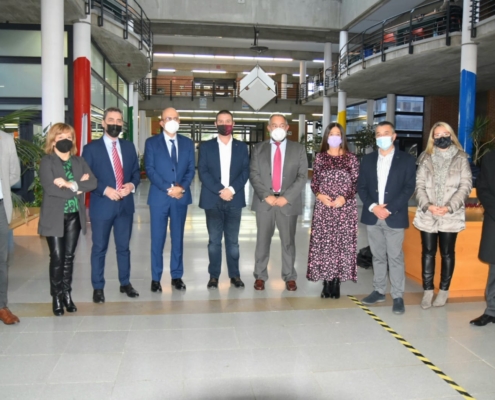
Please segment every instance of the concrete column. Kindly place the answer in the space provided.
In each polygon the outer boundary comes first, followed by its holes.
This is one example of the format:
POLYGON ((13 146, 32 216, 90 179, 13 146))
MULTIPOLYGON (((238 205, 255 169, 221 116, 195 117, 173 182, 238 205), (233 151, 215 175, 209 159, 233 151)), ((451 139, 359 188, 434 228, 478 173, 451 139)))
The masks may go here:
POLYGON ((281 77, 281 89, 280 98, 283 99, 287 99, 287 74, 282 74, 281 77))
POLYGON ((139 152, 140 154, 144 154, 145 144, 146 139, 150 136, 150 123, 146 115, 146 111, 140 110, 139 113, 139 131, 138 136, 139 152))
POLYGON ((373 100, 367 100, 367 124, 369 125, 373 125, 374 123, 374 113, 375 101, 373 100))
MULTIPOLYGON (((326 96, 326 89, 324 92, 322 115, 322 129, 324 133, 326 127, 330 124, 331 120, 331 98, 326 96)), ((332 44, 328 42, 324 44, 324 79, 326 80, 328 75, 329 79, 331 79, 332 75, 329 71, 327 74, 327 70, 331 71, 332 65, 332 52, 331 48, 332 44)), ((330 81, 330 87, 332 86, 330 81)))
POLYGON ((300 141, 302 137, 304 137, 306 133, 306 118, 305 114, 299 114, 299 130, 298 141, 300 141))
POLYGON ((386 120, 393 123, 395 126, 395 122, 396 102, 396 95, 394 94, 387 94, 387 101, 386 116, 386 120))
POLYGON ((133 108, 132 112, 133 116, 133 131, 134 133, 133 138, 133 142, 137 151, 139 152, 139 134, 138 136, 139 128, 139 117, 138 119, 139 111, 139 92, 137 91, 130 92, 132 91, 129 92, 129 102, 132 96, 133 100, 133 108))
POLYGON ((91 20, 89 15, 87 17, 74 23, 73 28, 73 86, 74 126, 79 154, 81 154, 84 145, 91 141, 91 39, 91 20))
POLYGON ((302 85, 306 83, 306 62, 304 61, 300 61, 300 74, 299 78, 300 90, 300 97, 305 99, 308 95, 308 90, 307 85, 302 85))
POLYGON ((152 72, 149 72, 146 76, 146 94, 149 98, 152 94, 152 86, 153 88, 152 82, 153 84, 152 76, 152 72))
MULTIPOLYGON (((338 93, 338 111, 337 122, 345 128, 346 128, 346 117, 347 97, 347 93, 343 91, 339 90, 338 93)), ((346 31, 341 31, 339 39, 339 52, 341 57, 347 52, 348 32, 346 31)))
POLYGON ((65 121, 64 84, 64 2, 59 0, 41 0, 41 49, 42 59, 41 63, 42 75, 42 129, 46 133, 50 126, 56 123, 65 121))
POLYGON ((462 35, 461 58, 461 68, 460 86, 459 109, 459 117, 458 138, 466 153, 470 156, 472 155, 473 142, 470 135, 475 119, 476 82, 477 80, 477 45, 472 39, 470 35, 471 6, 472 0, 463 0, 463 7, 462 35))

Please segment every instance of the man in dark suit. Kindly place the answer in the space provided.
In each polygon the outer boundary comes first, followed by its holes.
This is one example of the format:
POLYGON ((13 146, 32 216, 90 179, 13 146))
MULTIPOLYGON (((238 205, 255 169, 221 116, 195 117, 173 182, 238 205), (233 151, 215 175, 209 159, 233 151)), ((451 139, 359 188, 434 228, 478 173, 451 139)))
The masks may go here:
POLYGON ((92 230, 92 240, 93 244, 91 253, 92 283, 94 289, 93 300, 96 304, 105 302, 104 291, 105 281, 104 277, 105 259, 111 231, 113 227, 117 258, 118 272, 120 284, 120 292, 132 298, 138 297, 139 293, 135 290, 130 282, 130 253, 129 246, 132 230, 133 216, 135 209, 133 195, 140 181, 139 164, 135 147, 131 142, 118 138, 123 126, 123 115, 120 109, 111 107, 105 110, 102 125, 105 132, 102 138, 93 141, 84 147, 82 156, 86 161, 98 181, 97 188, 91 192, 89 212, 92 230))
POLYGON ((365 304, 373 304, 385 301, 385 294, 387 286, 387 263, 391 285, 391 295, 393 299, 393 313, 400 314, 405 312, 403 297, 405 282, 404 257, 402 247, 404 236, 404 229, 409 227, 408 210, 408 202, 415 189, 415 159, 410 155, 395 148, 394 143, 396 136, 394 125, 386 120, 378 124, 376 130, 376 140, 379 150, 366 155, 361 162, 358 183, 358 193, 363 203, 361 222, 367 226, 368 238, 373 258, 374 282, 374 291, 361 301, 365 304))
POLYGON ((493 149, 482 158, 481 167, 481 172, 476 181, 477 196, 484 208, 484 215, 481 240, 479 252, 479 259, 484 262, 489 264, 489 271, 485 294, 487 306, 483 314, 479 317, 469 322, 477 326, 484 326, 490 323, 495 323, 495 172, 495 152, 493 149))
POLYGON ((188 205, 192 203, 190 186, 195 173, 194 157, 195 153, 194 145, 191 139, 177 134, 180 122, 180 116, 174 108, 167 108, 162 112, 160 124, 164 133, 148 138, 145 145, 145 160, 146 172, 151 184, 148 197, 148 204, 150 208, 151 226, 151 263, 152 273, 151 292, 163 291, 160 282, 163 271, 163 252, 166 236, 168 222, 170 218, 171 248, 170 269, 173 286, 178 290, 185 290, 186 286, 182 280, 183 272, 183 245, 184 229, 188 205))
POLYGON ((256 212, 257 236, 255 255, 254 286, 255 290, 264 290, 264 283, 268 278, 267 266, 269 261, 271 241, 276 225, 279 231, 282 251, 282 278, 285 282, 287 290, 292 291, 297 290, 296 280, 297 274, 294 267, 295 261, 295 234, 298 215, 302 214, 302 192, 307 182, 308 166, 306 151, 305 147, 297 142, 285 139, 289 128, 286 118, 280 114, 275 114, 270 117, 268 128, 271 138, 255 145, 252 151, 250 167, 250 181, 254 189, 252 210, 256 212))
POLYGON ((221 272, 222 254, 222 236, 225 236, 225 243, 228 271, 231 283, 238 288, 245 286, 240 278, 239 263, 239 247, 238 240, 242 209, 246 206, 244 188, 249 176, 249 158, 246 144, 232 137, 234 125, 233 114, 226 110, 222 110, 217 114, 215 125, 219 133, 218 137, 202 143, 200 147, 198 166, 199 177, 202 184, 200 198, 199 207, 205 210, 207 227, 209 235, 208 251, 209 259, 209 269, 210 278, 206 288, 218 288, 218 280, 221 272))

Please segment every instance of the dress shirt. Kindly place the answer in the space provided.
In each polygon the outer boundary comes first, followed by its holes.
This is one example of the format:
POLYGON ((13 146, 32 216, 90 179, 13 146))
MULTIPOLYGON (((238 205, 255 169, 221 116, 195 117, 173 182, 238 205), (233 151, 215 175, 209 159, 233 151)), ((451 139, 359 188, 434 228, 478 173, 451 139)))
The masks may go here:
POLYGON ((177 134, 176 133, 174 137, 170 137, 164 130, 163 133, 165 140, 166 145, 169 152, 170 157, 172 157, 172 144, 171 140, 174 140, 177 156, 177 160, 176 161, 178 162, 179 151, 178 146, 177 134))
MULTIPOLYGON (((112 167, 115 175, 115 168, 113 164, 113 143, 114 141, 109 138, 105 133, 103 136, 104 143, 107 150, 112 167)), ((124 166, 122 154, 119 139, 117 139, 116 142, 116 148, 122 165, 122 169, 124 166)), ((133 183, 131 183, 133 187, 131 193, 135 193, 135 188, 133 183)), ((105 191, 104 190, 103 195, 105 195, 105 191)), ((125 180, 123 183, 126 184, 125 180)))
POLYGON ((221 171, 221 182, 224 187, 229 189, 234 195, 235 193, 234 187, 229 186, 230 182, 230 172, 232 153, 232 147, 233 139, 230 134, 230 139, 228 143, 224 144, 218 136, 217 139, 218 144, 219 148, 219 152, 221 171))
MULTIPOLYGON (((378 184, 379 204, 384 204, 385 190, 388 178, 389 173, 393 159, 395 151, 395 147, 389 155, 383 156, 379 151, 377 166, 377 176, 378 184)), ((369 206, 369 211, 372 212, 372 209, 378 204, 374 203, 369 206)))
MULTIPOLYGON (((280 142, 280 147, 282 163, 281 168, 281 179, 280 184, 282 188, 283 180, 283 173, 284 167, 285 155, 287 144, 287 138, 280 142)), ((273 176, 273 169, 275 152, 277 148, 278 147, 274 144, 277 142, 272 139, 270 139, 271 149, 271 166, 272 178, 273 176)))

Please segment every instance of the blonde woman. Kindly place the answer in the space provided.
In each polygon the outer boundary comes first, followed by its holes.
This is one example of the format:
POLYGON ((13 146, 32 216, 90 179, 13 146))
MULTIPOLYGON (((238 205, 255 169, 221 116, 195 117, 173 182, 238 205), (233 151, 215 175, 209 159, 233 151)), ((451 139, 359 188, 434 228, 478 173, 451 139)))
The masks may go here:
POLYGON ((435 260, 438 244, 440 248, 441 260, 441 271, 440 290, 432 306, 444 306, 448 298, 449 288, 454 271, 455 261, 455 245, 458 232, 465 230, 465 201, 472 189, 472 176, 467 154, 463 150, 451 126, 444 122, 436 122, 431 129, 426 149, 418 159, 418 166, 416 180, 416 193, 418 205, 413 224, 421 232, 422 246, 422 275, 424 294, 421 304, 422 309, 429 309, 432 305, 433 293, 434 288, 435 260))
POLYGON ((77 151, 74 128, 64 123, 57 123, 52 126, 47 135, 45 149, 46 155, 42 158, 40 166, 40 179, 43 189, 43 199, 41 207, 38 233, 46 237, 50 253, 49 273, 50 277, 50 289, 54 315, 59 316, 64 315, 64 305, 68 312, 76 312, 77 309, 71 298, 71 290, 74 256, 81 228, 86 233, 86 212, 83 192, 94 190, 97 185, 97 181, 85 160, 81 157, 76 156, 77 151))

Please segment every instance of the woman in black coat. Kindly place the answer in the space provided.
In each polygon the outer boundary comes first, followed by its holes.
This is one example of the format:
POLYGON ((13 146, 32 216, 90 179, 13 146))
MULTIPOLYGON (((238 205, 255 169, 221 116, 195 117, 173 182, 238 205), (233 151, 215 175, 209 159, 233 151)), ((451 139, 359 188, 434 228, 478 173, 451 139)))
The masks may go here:
POLYGON ((489 271, 486 289, 486 297, 487 307, 483 315, 471 321, 472 325, 483 326, 489 323, 495 323, 495 172, 495 151, 492 150, 483 157, 481 164, 481 172, 476 184, 477 195, 484 208, 484 216, 479 254, 479 258, 481 261, 489 264, 489 271))
POLYGON ((49 267, 50 281, 50 290, 53 301, 53 315, 60 316, 64 314, 64 305, 68 312, 75 312, 77 309, 71 298, 71 290, 74 255, 81 229, 86 233, 86 216, 84 192, 92 191, 97 187, 97 181, 84 159, 75 155, 77 151, 74 128, 64 123, 57 123, 52 126, 47 135, 45 149, 46 154, 41 160, 39 176, 43 190, 43 199, 41 207, 38 233, 46 237, 50 252, 50 263, 49 267))

